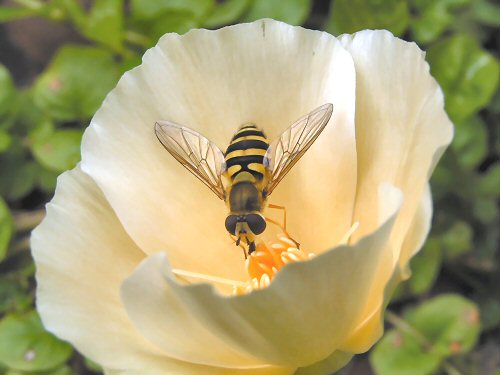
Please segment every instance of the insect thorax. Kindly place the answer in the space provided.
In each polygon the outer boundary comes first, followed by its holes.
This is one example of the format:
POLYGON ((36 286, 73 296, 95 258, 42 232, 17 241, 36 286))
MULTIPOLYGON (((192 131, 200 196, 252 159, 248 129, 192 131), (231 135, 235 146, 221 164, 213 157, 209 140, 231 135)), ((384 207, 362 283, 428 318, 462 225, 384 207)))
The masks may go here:
POLYGON ((233 185, 230 190, 228 203, 231 212, 237 213, 242 212, 253 212, 262 210, 263 200, 262 194, 257 188, 254 184, 248 181, 243 181, 233 185))

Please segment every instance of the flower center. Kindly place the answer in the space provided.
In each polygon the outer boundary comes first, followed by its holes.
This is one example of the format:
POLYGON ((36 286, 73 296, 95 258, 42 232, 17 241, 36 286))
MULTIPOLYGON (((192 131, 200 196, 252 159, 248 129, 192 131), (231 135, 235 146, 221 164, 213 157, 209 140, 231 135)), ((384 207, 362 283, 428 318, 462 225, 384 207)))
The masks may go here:
POLYGON ((246 269, 249 275, 250 279, 244 286, 238 285, 233 285, 233 294, 238 295, 248 293, 254 290, 264 288, 270 285, 271 281, 283 266, 290 263, 308 260, 315 256, 313 253, 306 253, 297 248, 296 243, 288 237, 281 234, 278 238, 278 242, 268 245, 264 242, 259 243, 256 250, 246 259, 245 263, 246 269))
MULTIPOLYGON (((246 282, 236 281, 210 275, 193 272, 179 269, 171 269, 177 278, 189 283, 193 279, 201 280, 232 287, 233 295, 242 295, 258 289, 268 287, 275 276, 283 266, 287 264, 311 259, 316 255, 313 253, 307 253, 299 249, 297 243, 288 236, 282 234, 277 237, 278 241, 269 245, 264 242, 259 243, 256 249, 245 261, 245 266, 250 279, 246 282)), ((348 243, 352 234, 359 228, 359 223, 355 222, 340 241, 338 245, 344 245, 348 243)))

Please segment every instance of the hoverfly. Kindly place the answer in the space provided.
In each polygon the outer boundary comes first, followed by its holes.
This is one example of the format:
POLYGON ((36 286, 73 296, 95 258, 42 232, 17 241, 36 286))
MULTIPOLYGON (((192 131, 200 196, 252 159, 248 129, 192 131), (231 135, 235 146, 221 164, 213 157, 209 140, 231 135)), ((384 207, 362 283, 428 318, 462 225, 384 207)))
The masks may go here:
MULTIPOLYGON (((233 137, 224 154, 214 143, 195 131, 169 121, 158 121, 155 125, 155 132, 159 141, 172 156, 213 191, 221 199, 225 201, 229 211, 225 224, 226 229, 231 235, 236 237, 236 246, 246 240, 249 255, 256 249, 255 240, 266 228, 266 221, 274 221, 264 217, 262 213, 269 196, 283 178, 304 154, 318 137, 329 121, 333 110, 333 105, 328 103, 321 106, 299 119, 280 135, 277 139, 270 143, 263 132, 257 128, 255 124, 249 123, 242 125, 233 137)), ((281 206, 269 205, 269 207, 285 209, 281 206)))

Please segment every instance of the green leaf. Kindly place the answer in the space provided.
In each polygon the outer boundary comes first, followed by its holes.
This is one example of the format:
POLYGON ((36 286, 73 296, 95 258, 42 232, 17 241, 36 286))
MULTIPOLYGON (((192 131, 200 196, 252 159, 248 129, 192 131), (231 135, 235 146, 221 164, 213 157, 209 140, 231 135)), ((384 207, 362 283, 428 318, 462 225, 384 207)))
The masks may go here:
POLYGON ((445 199, 449 196, 449 192, 455 187, 454 182, 457 178, 457 177, 453 170, 446 164, 453 156, 449 153, 445 153, 444 157, 438 165, 431 177, 431 181, 433 200, 438 201, 445 199))
POLYGON ((37 161, 43 166, 55 172, 60 172, 74 168, 80 159, 80 146, 83 133, 81 130, 66 129, 64 130, 58 130, 41 140, 34 143, 32 147, 32 151, 37 161))
POLYGON ((448 259, 453 259, 471 250, 472 248, 472 242, 473 232, 469 224, 463 221, 456 221, 441 237, 441 244, 444 256, 448 259))
POLYGON ((36 11, 26 8, 1 6, 0 9, 0 22, 5 22, 28 17, 32 16, 36 14, 36 11))
POLYGON ((412 310, 405 314, 405 319, 433 344, 432 351, 436 352, 445 357, 460 353, 466 353, 474 346, 479 337, 480 329, 479 311, 476 305, 472 302, 463 297, 453 294, 439 296, 427 301, 420 306, 412 310))
POLYGON ((472 115, 488 103, 497 89, 500 68, 497 60, 483 49, 470 35, 456 35, 452 37, 442 40, 431 47, 427 55, 431 68, 431 72, 441 85, 445 94, 446 108, 451 118, 456 122, 460 122, 472 115))
POLYGON ((10 113, 13 104, 16 98, 16 90, 9 71, 0 63, 0 120, 4 117, 10 113))
POLYGON ((0 176, 4 176, 0 180, 0 195, 1 195, 10 200, 16 200, 22 198, 33 189, 37 172, 37 167, 35 163, 27 159, 26 153, 19 139, 13 137, 12 145, 7 152, 0 154, 0 176))
POLYGON ((53 133, 55 129, 55 125, 51 120, 47 119, 42 119, 36 123, 32 129, 28 132, 28 137, 31 143, 35 143, 35 142, 44 140, 48 137, 53 133))
POLYGON ((243 17, 243 21, 249 22, 263 18, 271 18, 294 25, 300 25, 304 23, 308 16, 311 10, 311 0, 288 0, 285 6, 281 0, 255 0, 248 11, 248 13, 243 17))
POLYGON ((146 29, 148 34, 153 40, 157 40, 166 33, 174 32, 179 34, 183 34, 193 28, 198 27, 198 22, 192 13, 188 12, 172 11, 159 15, 159 17, 148 22, 146 29))
POLYGON ((442 258, 440 244, 439 240, 435 238, 430 238, 426 243, 424 247, 411 261, 411 269, 413 273, 412 277, 408 280, 409 287, 412 293, 417 294, 422 294, 428 291, 432 286, 437 278, 441 266, 442 258))
POLYGON ((132 69, 137 66, 139 66, 142 62, 142 58, 140 55, 136 54, 131 54, 123 59, 121 64, 120 67, 120 73, 122 74, 132 69))
POLYGON ((475 20, 478 22, 488 26, 496 27, 500 27, 500 5, 494 3, 486 0, 477 0, 473 2, 472 11, 475 20))
POLYGON ((46 192, 51 193, 53 193, 55 190, 59 173, 45 168, 44 167, 40 167, 38 175, 38 178, 37 183, 40 188, 46 192))
POLYGON ((8 132, 1 129, 0 130, 0 153, 1 153, 8 150, 12 143, 12 138, 10 134, 8 132))
POLYGON ((480 177, 477 183, 477 188, 478 194, 484 196, 493 197, 500 196, 500 163, 497 163, 491 167, 484 173, 480 177))
POLYGON ((473 209, 473 213, 476 218, 480 220, 483 224, 494 223, 497 219, 499 215, 498 201, 496 197, 479 197, 474 200, 473 209))
POLYGON ((47 0, 43 1, 35 0, 19 0, 14 2, 20 3, 24 7, 0 7, 0 22, 35 16, 40 16, 55 21, 62 21, 69 20, 78 27, 82 27, 85 23, 86 19, 86 15, 78 0, 47 0))
POLYGON ((387 333, 372 351, 370 361, 378 375, 428 375, 435 374, 439 368, 443 360, 452 355, 469 351, 477 341, 480 332, 479 311, 474 303, 458 295, 449 294, 437 297, 427 301, 406 313, 403 318, 392 318, 391 322, 397 324, 396 328, 387 333))
POLYGON ((131 5, 131 13, 134 20, 149 20, 157 18, 159 14, 168 14, 168 12, 186 12, 192 14, 197 19, 202 19, 211 9, 214 5, 214 0, 157 0, 153 1, 131 0, 130 7, 131 5))
POLYGON ((473 170, 477 165, 483 161, 486 156, 488 149, 488 144, 486 126, 485 124, 479 116, 473 116, 462 122, 456 124, 456 129, 453 141, 451 147, 455 152, 458 162, 463 169, 467 171, 473 170))
POLYGON ((402 35, 408 26, 410 13, 407 4, 405 0, 389 0, 385 1, 375 0, 337 0, 333 2, 326 30, 335 35, 346 33, 353 33, 365 29, 387 29, 397 36, 402 35))
POLYGON ((57 120, 67 121, 90 118, 99 107, 107 93, 114 87, 118 79, 118 68, 113 60, 113 56, 108 52, 97 48, 87 47, 66 46, 60 49, 47 70, 39 76, 34 88, 34 100, 37 106, 57 120))
MULTIPOLYGON (((47 371, 37 372, 33 375, 76 375, 75 370, 74 370, 70 367, 66 365, 47 371)), ((25 374, 20 374, 23 375, 27 375, 25 374)))
POLYGON ((248 8, 251 2, 250 0, 228 0, 216 6, 210 14, 204 21, 204 26, 210 28, 215 28, 233 23, 240 18, 243 14, 248 8))
POLYGON ((63 366, 53 370, 37 374, 38 375, 74 375, 74 371, 68 366, 63 366))
POLYGON ((15 135, 21 137, 25 137, 26 133, 38 125, 39 123, 47 120, 48 116, 35 106, 33 98, 32 90, 26 90, 18 92, 17 99, 14 105, 12 117, 15 119, 6 129, 8 129, 11 135, 15 135))
POLYGON ((87 37, 93 40, 104 44, 118 51, 122 50, 123 32, 123 0, 96 0, 92 8, 85 27, 83 30, 83 34, 87 37))
POLYGON ((9 209, 7 205, 0 195, 0 262, 5 258, 8 248, 13 232, 14 227, 12 217, 10 213, 9 209))
POLYGON ((94 372, 98 373, 102 373, 103 370, 101 366, 95 362, 87 358, 85 358, 84 363, 85 363, 85 367, 89 369, 94 372))
POLYGON ((500 326, 500 300, 497 296, 498 296, 498 291, 496 296, 494 295, 496 294, 484 296, 479 300, 480 309, 481 313, 481 319, 482 327, 483 331, 492 329, 496 327, 500 326))
POLYGON ((40 10, 39 14, 56 21, 60 21, 68 19, 80 29, 86 26, 87 16, 79 1, 77 0, 51 0, 40 10))
POLYGON ((65 362, 72 355, 72 346, 60 341, 54 336, 44 330, 39 317, 34 310, 29 313, 24 315, 16 315, 12 314, 5 317, 0 321, 0 361, 12 369, 23 371, 46 371, 57 367, 65 362))
POLYGON ((6 312, 15 310, 20 311, 24 310, 32 305, 33 300, 33 296, 24 288, 20 284, 17 280, 18 276, 19 275, 15 275, 15 278, 10 278, 4 277, 0 278, 0 313, 4 314, 6 312))
POLYGON ((454 21, 456 17, 455 13, 471 3, 471 0, 412 0, 410 3, 413 9, 416 14, 411 23, 411 27, 414 39, 420 43, 426 44, 433 41, 443 33, 454 21))
POLYGON ((440 366, 441 360, 440 356, 432 352, 426 352, 418 342, 411 335, 392 330, 382 338, 382 339, 371 352, 370 361, 377 375, 427 375, 434 374, 440 366))
POLYGON ((35 163, 31 161, 24 163, 13 175, 9 176, 10 182, 9 192, 7 194, 7 198, 13 200, 17 200, 22 198, 32 191, 34 187, 36 179, 37 173, 37 167, 35 163))
POLYGON ((76 375, 76 373, 70 367, 65 365, 66 366, 58 367, 58 368, 47 371, 38 372, 34 373, 30 373, 14 370, 10 370, 4 375, 76 375))

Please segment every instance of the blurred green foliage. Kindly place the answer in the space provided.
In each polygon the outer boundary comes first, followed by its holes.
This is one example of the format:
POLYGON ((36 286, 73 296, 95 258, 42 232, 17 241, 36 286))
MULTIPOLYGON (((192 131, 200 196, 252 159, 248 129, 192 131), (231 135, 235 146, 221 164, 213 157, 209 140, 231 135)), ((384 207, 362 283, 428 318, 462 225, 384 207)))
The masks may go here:
POLYGON ((360 30, 367 29, 387 29, 397 36, 401 36, 408 27, 410 16, 408 3, 404 0, 389 0, 385 1, 375 0, 337 0, 332 2, 331 14, 326 30, 335 35, 346 33, 353 33, 360 30))
POLYGON ((388 331, 372 352, 372 363, 377 373, 387 375, 429 375, 434 374, 438 371, 444 360, 453 355, 467 352, 474 346, 478 339, 480 330, 478 309, 472 302, 458 295, 442 295, 426 301, 427 302, 417 307, 409 309, 400 317, 388 312, 388 320, 399 328, 388 331))
MULTIPOLYGON (((369 356, 374 373, 381 375, 470 374, 499 375, 499 361, 486 353, 500 351, 500 254, 499 250, 500 140, 499 48, 500 6, 492 0, 290 0, 285 2, 272 0, 159 0, 155 1, 123 0, 15 0, 0 6, 0 38, 6 38, 6 30, 21 19, 43 19, 53 24, 69 25, 78 35, 69 37, 27 82, 12 73, 17 67, 0 56, 0 372, 8 375, 98 373, 99 367, 82 357, 43 329, 34 308, 34 266, 29 253, 29 232, 43 218, 43 204, 52 197, 58 173, 77 165, 83 130, 121 74, 140 63, 142 54, 166 32, 184 33, 195 27, 217 28, 225 25, 268 17, 337 34, 350 33, 367 28, 384 28, 403 38, 417 42, 426 52, 431 71, 443 89, 448 113, 456 125, 454 142, 431 178, 435 207, 434 223, 430 237, 423 249, 411 262, 413 277, 399 287, 386 318, 391 328, 369 356)), ((340 373, 357 374, 357 359, 340 373)))
POLYGON ((33 96, 34 104, 44 112, 51 119, 57 121, 74 121, 90 118, 101 103, 106 94, 115 86, 119 76, 119 70, 113 60, 113 54, 103 49, 91 47, 65 46, 59 50, 46 70, 38 76, 33 88, 33 96))
POLYGON ((28 372, 39 371, 45 371, 53 369, 65 363, 71 355, 73 350, 71 346, 58 340, 52 335, 45 331, 38 315, 35 311, 31 311, 23 315, 10 314, 4 317, 0 323, 0 358, 0 362, 15 370, 28 372))

